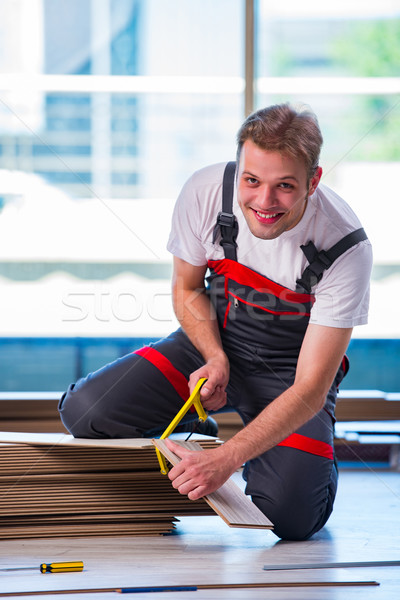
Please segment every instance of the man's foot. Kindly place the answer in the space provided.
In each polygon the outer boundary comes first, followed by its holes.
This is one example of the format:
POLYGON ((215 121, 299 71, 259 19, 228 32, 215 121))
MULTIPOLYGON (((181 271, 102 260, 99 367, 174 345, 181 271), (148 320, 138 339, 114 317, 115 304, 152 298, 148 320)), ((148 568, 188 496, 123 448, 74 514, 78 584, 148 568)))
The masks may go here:
MULTIPOLYGON (((178 425, 174 430, 173 433, 186 433, 190 435, 197 433, 214 437, 218 437, 218 424, 212 417, 208 417, 205 422, 200 422, 198 418, 192 421, 178 425)), ((161 429, 154 429, 146 432, 145 437, 157 437, 161 436, 165 429, 165 428, 161 429)))
MULTIPOLYGON (((198 421, 193 433, 197 433, 214 437, 218 437, 218 423, 211 417, 209 417, 203 422, 198 421)), ((188 425, 194 425, 189 423, 188 425)), ((191 429, 188 430, 191 431, 191 429)))
POLYGON ((216 437, 218 436, 218 424, 213 418, 209 417, 204 421, 202 422, 198 419, 182 424, 181 424, 175 429, 173 433, 181 433, 196 434, 196 433, 209 436, 216 437))

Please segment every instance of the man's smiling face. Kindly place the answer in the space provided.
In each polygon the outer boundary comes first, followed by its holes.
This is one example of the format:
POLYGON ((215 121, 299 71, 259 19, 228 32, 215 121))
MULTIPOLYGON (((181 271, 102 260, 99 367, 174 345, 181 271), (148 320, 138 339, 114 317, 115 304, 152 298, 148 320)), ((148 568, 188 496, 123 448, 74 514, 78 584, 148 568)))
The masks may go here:
POLYGON ((263 150, 250 140, 246 140, 241 150, 238 174, 238 201, 250 230, 254 236, 263 239, 275 239, 285 231, 293 228, 301 219, 305 210, 308 196, 314 193, 322 174, 322 170, 319 166, 309 183, 307 180, 307 172, 303 161, 274 151, 263 150))

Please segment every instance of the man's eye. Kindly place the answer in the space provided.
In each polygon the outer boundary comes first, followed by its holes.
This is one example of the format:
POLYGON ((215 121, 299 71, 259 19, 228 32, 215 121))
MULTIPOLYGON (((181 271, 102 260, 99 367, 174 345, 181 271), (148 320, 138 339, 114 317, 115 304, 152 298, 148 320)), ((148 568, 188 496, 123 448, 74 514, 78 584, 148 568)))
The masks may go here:
POLYGON ((285 189, 292 189, 293 187, 292 185, 286 182, 281 182, 279 185, 279 187, 281 187, 285 189))
POLYGON ((247 181, 249 184, 253 184, 253 185, 258 183, 258 180, 254 178, 250 177, 249 178, 248 176, 247 181))

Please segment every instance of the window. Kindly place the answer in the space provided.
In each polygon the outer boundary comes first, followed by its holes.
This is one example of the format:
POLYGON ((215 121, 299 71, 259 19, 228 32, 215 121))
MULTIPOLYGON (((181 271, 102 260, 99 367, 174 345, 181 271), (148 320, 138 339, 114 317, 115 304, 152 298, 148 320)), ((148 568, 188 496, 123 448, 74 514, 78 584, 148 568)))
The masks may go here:
POLYGON ((400 246, 397 242, 397 223, 400 213, 397 194, 389 190, 388 182, 396 181, 400 168, 400 147, 397 134, 400 128, 400 81, 398 65, 400 56, 400 2, 371 2, 360 11, 360 4, 355 0, 340 1, 335 3, 301 2, 272 3, 267 0, 258 0, 256 9, 255 108, 283 101, 309 104, 317 114, 324 137, 321 162, 324 172, 322 181, 329 185, 347 201, 360 218, 374 247, 374 266, 372 280, 369 325, 355 328, 349 352, 353 365, 343 385, 349 387, 398 391, 400 384, 394 364, 400 359, 400 322, 387 300, 398 296, 400 285, 400 246), (366 356, 378 368, 365 371, 366 356))
MULTIPOLYGON (((82 367, 96 364, 94 347, 106 340, 110 358, 138 338, 152 338, 168 333, 176 325, 170 302, 171 259, 165 249, 173 203, 186 178, 198 167, 235 158, 235 134, 243 118, 248 91, 254 92, 253 108, 284 100, 309 103, 318 115, 325 140, 322 159, 326 181, 349 201, 361 218, 376 248, 370 325, 355 332, 359 338, 400 338, 399 324, 390 319, 386 298, 395 297, 399 286, 400 252, 396 239, 397 196, 382 183, 396 181, 399 164, 400 79, 398 75, 400 44, 400 0, 372 2, 360 13, 358 0, 339 0, 332 5, 309 0, 279 4, 261 0, 113 0, 2 0, 0 7, 0 274, 3 304, 0 345, 18 343, 18 352, 22 352, 22 340, 38 342, 41 351, 26 353, 42 363, 45 349, 49 360, 62 350, 65 363, 75 339, 75 362, 82 367), (245 18, 254 4, 254 30, 245 41, 245 18), (254 83, 244 52, 254 45, 254 83), (88 340, 91 358, 86 361, 77 340, 88 340)), ((2 377, 2 389, 54 389, 54 378, 45 382, 43 373, 34 381, 32 364, 13 373, 8 361, 2 377)), ((71 364, 58 379, 60 389, 69 383, 71 364)), ((98 366, 108 359, 99 349, 98 366)))

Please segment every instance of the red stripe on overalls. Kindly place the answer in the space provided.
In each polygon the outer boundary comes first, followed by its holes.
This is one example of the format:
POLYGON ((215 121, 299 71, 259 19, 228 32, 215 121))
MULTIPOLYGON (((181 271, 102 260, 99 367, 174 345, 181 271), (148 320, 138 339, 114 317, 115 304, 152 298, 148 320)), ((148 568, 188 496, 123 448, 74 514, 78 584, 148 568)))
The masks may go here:
POLYGON ((333 460, 333 448, 327 443, 307 437, 296 433, 292 433, 289 437, 285 439, 277 445, 287 447, 294 448, 302 451, 333 460))
POLYGON ((182 399, 186 402, 189 396, 188 380, 186 378, 171 362, 171 361, 154 348, 148 347, 144 347, 136 351, 133 353, 145 358, 155 366, 168 380, 182 399))
POLYGON ((230 259, 223 259, 221 260, 209 260, 207 265, 211 268, 218 274, 233 279, 238 283, 264 293, 268 292, 288 302, 298 303, 315 302, 314 295, 298 293, 288 289, 245 266, 237 262, 230 259))

